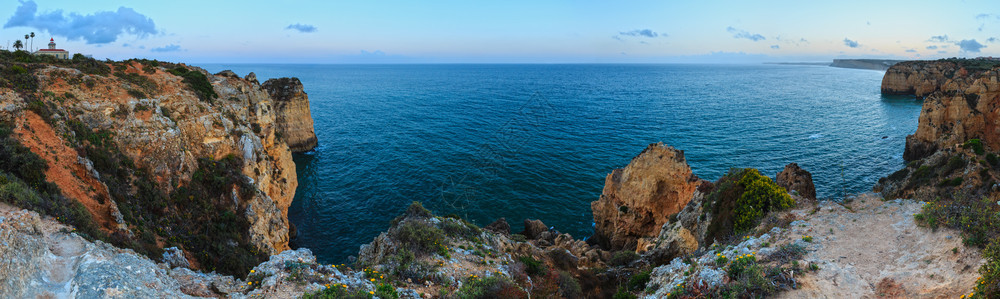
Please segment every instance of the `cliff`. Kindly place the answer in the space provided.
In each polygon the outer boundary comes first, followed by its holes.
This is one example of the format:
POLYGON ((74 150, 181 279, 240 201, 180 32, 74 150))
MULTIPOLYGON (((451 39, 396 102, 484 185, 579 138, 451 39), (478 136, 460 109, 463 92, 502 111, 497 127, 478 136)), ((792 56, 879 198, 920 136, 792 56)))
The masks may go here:
POLYGON ((311 150, 317 146, 317 138, 314 132, 313 121, 310 112, 309 101, 302 84, 298 78, 280 78, 266 80, 261 87, 267 91, 273 100, 276 113, 277 132, 288 145, 293 152, 303 152, 311 150))
POLYGON ((900 60, 868 59, 834 59, 832 63, 828 66, 834 67, 845 68, 877 70, 883 71, 902 61, 900 60))
POLYGON ((998 83, 998 69, 988 60, 944 60, 927 62, 921 61, 901 63, 888 70, 883 79, 882 89, 884 94, 901 94, 925 97, 916 133, 907 137, 904 159, 915 160, 928 156, 938 149, 965 142, 970 139, 980 139, 989 150, 1000 150, 1000 137, 997 130, 1000 125, 1000 112, 996 108, 1000 99, 1000 83, 998 83))
MULTIPOLYGON (((90 59, 57 60, 2 52, 0 71, 6 75, 0 83, 0 121, 11 129, 3 136, 31 151, 19 154, 37 156, 46 167, 44 174, 19 175, 17 169, 4 169, 37 189, 35 182, 50 182, 56 187, 42 195, 79 201, 91 216, 68 219, 74 226, 96 221, 96 230, 86 232, 94 237, 156 257, 165 246, 179 246, 195 266, 230 273, 238 272, 288 248, 287 210, 294 196, 297 180, 290 148, 277 132, 290 125, 279 119, 295 119, 295 130, 306 131, 302 126, 312 124, 299 80, 274 81, 273 89, 298 91, 282 101, 306 107, 292 118, 280 115, 294 109, 277 110, 278 103, 252 78, 240 78, 228 70, 215 75, 191 66, 142 60, 101 62, 90 59)), ((26 207, 56 213, 52 207, 35 205, 26 207)))

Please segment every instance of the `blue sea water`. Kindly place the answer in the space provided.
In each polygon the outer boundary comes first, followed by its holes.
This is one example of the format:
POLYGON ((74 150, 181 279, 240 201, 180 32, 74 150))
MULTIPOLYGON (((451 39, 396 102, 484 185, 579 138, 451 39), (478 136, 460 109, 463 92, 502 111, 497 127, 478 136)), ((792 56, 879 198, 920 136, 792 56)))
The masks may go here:
POLYGON ((230 69, 241 75, 254 71, 260 79, 289 76, 299 77, 309 95, 319 146, 313 153, 295 155, 299 184, 288 218, 299 228, 293 245, 310 248, 322 262, 341 262, 386 229, 411 201, 419 201, 438 214, 455 213, 481 225, 505 216, 517 232, 525 218, 541 219, 548 225, 582 239, 593 232, 590 202, 599 198, 607 173, 622 167, 650 143, 663 142, 685 151, 687 161, 697 176, 714 181, 732 167, 755 167, 772 177, 791 161, 812 172, 820 198, 839 198, 846 193, 869 191, 878 178, 901 168, 904 138, 915 131, 921 103, 910 98, 883 98, 879 91, 882 72, 814 66, 762 65, 237 65, 205 65, 212 72, 230 69))

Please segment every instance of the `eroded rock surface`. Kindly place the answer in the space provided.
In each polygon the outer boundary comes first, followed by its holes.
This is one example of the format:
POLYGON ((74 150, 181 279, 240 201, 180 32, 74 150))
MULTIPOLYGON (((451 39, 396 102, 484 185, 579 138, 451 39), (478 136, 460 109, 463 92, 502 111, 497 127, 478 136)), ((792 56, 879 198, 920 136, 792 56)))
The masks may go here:
POLYGON ((303 152, 311 150, 317 146, 318 140, 314 132, 313 121, 310 110, 308 96, 304 91, 303 86, 298 78, 281 78, 277 79, 269 79, 260 86, 269 93, 274 102, 274 107, 276 111, 276 118, 277 130, 293 152, 303 152))
POLYGON ((780 172, 776 174, 775 182, 780 186, 784 188, 790 192, 794 191, 799 195, 807 199, 816 200, 816 192, 811 173, 798 166, 797 163, 790 163, 780 172))
POLYGON ((615 170, 606 177, 604 189, 599 199, 591 203, 595 224, 594 242, 610 250, 635 250, 653 242, 649 239, 657 236, 663 224, 667 223, 670 216, 679 212, 687 205, 700 182, 686 163, 683 152, 660 143, 650 145, 624 168, 615 170))

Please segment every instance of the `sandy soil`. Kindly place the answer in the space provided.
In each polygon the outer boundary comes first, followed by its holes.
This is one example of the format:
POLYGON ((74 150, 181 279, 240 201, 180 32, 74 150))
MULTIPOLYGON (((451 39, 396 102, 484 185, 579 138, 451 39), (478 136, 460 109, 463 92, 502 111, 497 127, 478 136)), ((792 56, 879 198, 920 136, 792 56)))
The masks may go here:
POLYGON ((79 163, 77 151, 69 146, 39 115, 31 111, 25 111, 21 117, 15 122, 17 125, 14 132, 21 143, 46 161, 49 167, 45 173, 47 180, 58 185, 64 195, 81 203, 86 207, 103 230, 110 232, 117 228, 117 224, 112 217, 111 208, 112 202, 105 186, 87 172, 84 166, 79 163))
POLYGON ((818 209, 803 209, 792 211, 802 220, 793 222, 788 233, 783 233, 775 243, 795 242, 805 243, 809 252, 803 259, 820 264, 820 270, 799 278, 800 288, 782 293, 780 298, 956 298, 971 291, 979 275, 977 271, 983 260, 978 250, 964 247, 957 231, 942 229, 934 230, 916 226, 912 215, 920 212, 923 202, 908 200, 883 201, 876 194, 862 194, 846 206, 828 201, 818 203, 818 209), (803 236, 814 237, 811 243, 800 242, 803 236))

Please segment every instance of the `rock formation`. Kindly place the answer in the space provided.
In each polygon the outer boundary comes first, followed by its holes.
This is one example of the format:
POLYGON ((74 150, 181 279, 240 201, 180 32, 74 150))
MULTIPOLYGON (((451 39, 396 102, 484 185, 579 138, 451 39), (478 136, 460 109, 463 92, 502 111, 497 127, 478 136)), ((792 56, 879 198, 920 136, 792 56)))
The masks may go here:
POLYGON ((896 63, 887 70, 882 80, 881 89, 882 94, 889 95, 912 95, 922 98, 944 87, 949 79, 955 76, 960 67, 957 63, 951 62, 911 61, 896 63))
POLYGON ((963 143, 971 139, 980 139, 988 150, 1000 150, 1000 81, 998 81, 999 68, 984 69, 979 65, 964 66, 977 60, 958 60, 962 63, 947 61, 918 61, 902 63, 892 67, 885 75, 882 89, 884 94, 904 94, 925 97, 917 130, 914 134, 907 137, 904 155, 904 160, 916 160, 930 155, 939 149, 963 143))
POLYGON ((277 131, 293 152, 308 152, 317 146, 317 138, 314 132, 313 121, 310 110, 308 96, 304 91, 302 83, 296 78, 281 78, 277 79, 269 79, 260 86, 269 93, 274 102, 274 107, 276 114, 277 131))
MULTIPOLYGON (((294 132, 312 131, 307 100, 298 79, 275 80, 269 84, 270 89, 288 91, 280 101, 275 100, 249 74, 245 80, 228 71, 213 75, 201 69, 184 65, 143 61, 109 62, 90 61, 90 66, 36 63, 25 65, 33 70, 28 74, 37 82, 36 93, 41 97, 29 97, 22 86, 0 87, 0 121, 13 125, 13 136, 46 161, 52 171, 46 175, 67 196, 84 204, 107 233, 122 230, 127 238, 139 238, 143 232, 148 243, 158 241, 145 226, 166 214, 178 219, 176 207, 203 207, 199 212, 212 217, 226 217, 226 210, 235 215, 225 227, 248 227, 242 235, 253 248, 245 248, 247 252, 275 254, 289 248, 287 210, 294 196, 297 185, 295 166, 288 146, 278 133, 293 122, 294 132), (211 190, 224 195, 215 198, 200 194, 189 194, 183 199, 171 197, 190 192, 194 180, 204 180, 213 168, 216 176, 232 172, 215 167, 227 159, 234 160, 232 184, 211 190), (282 113, 295 113, 290 118, 282 113)), ((175 233, 173 224, 165 223, 158 236, 164 239, 175 233)), ((241 242, 237 239, 213 241, 234 244, 241 242)))
POLYGON ((679 212, 687 205, 700 182, 687 164, 682 151, 658 143, 651 144, 637 156, 624 168, 615 170, 606 177, 604 189, 599 199, 591 203, 595 224, 595 233, 591 240, 609 250, 635 250, 643 247, 651 242, 649 238, 656 237, 662 225, 668 222, 670 216, 679 212))
POLYGON ((790 192, 795 191, 801 196, 808 199, 816 200, 816 192, 811 173, 801 168, 795 163, 789 163, 781 172, 777 173, 775 181, 779 186, 783 187, 790 192))

